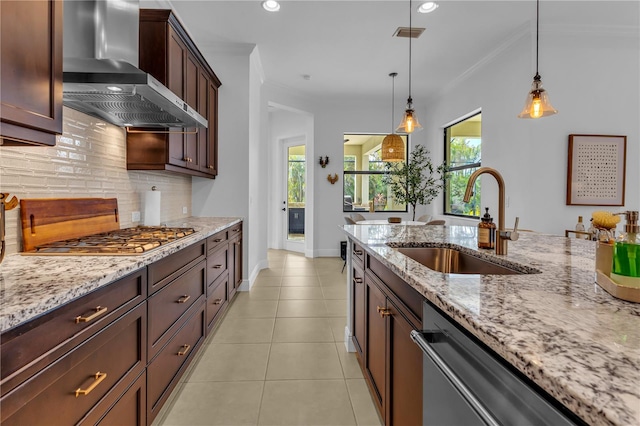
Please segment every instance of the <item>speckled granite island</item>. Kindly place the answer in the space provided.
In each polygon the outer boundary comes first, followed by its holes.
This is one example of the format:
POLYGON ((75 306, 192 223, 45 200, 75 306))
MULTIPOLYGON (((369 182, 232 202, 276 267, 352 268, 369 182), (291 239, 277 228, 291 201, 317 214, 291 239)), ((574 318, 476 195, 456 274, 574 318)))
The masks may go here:
POLYGON ((347 225, 343 228, 348 237, 364 247, 368 253, 378 260, 467 330, 589 424, 640 425, 640 305, 617 299, 609 295, 594 282, 595 242, 521 231, 519 241, 509 241, 508 255, 497 257, 492 251, 478 250, 476 246, 476 228, 461 226, 347 225), (478 275, 444 274, 429 269, 387 245, 409 245, 452 246, 464 251, 472 250, 497 262, 523 269, 534 268, 540 273, 516 275, 478 275))
POLYGON ((16 326, 112 282, 130 273, 168 256, 221 230, 240 222, 242 218, 231 218, 223 217, 207 218, 192 217, 181 220, 167 223, 167 226, 192 227, 196 232, 177 241, 139 255, 103 256, 64 256, 60 255, 46 256, 26 256, 18 254, 7 256, 0 266, 0 332, 16 326))

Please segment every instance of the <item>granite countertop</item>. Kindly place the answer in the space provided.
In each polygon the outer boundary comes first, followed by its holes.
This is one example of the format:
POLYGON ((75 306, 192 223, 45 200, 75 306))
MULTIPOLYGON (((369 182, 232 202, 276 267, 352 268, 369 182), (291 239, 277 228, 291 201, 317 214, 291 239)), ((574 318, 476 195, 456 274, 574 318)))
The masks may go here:
POLYGON ((196 232, 171 243, 138 255, 98 256, 83 255, 79 256, 51 255, 26 255, 15 254, 6 256, 0 267, 0 332, 5 331, 84 295, 163 258, 241 221, 241 218, 223 217, 206 218, 200 217, 191 217, 167 223, 168 226, 185 227, 192 227, 196 232))
POLYGON ((361 244, 374 256, 457 322, 589 424, 640 425, 640 305, 617 299, 607 293, 594 282, 595 258, 595 242, 521 231, 519 241, 509 241, 508 255, 496 256, 493 251, 477 250, 476 227, 459 226, 345 225, 345 234, 361 244), (539 273, 516 275, 478 275, 444 274, 431 270, 394 250, 386 244, 452 246, 480 253, 486 257, 516 266, 538 269, 539 273))

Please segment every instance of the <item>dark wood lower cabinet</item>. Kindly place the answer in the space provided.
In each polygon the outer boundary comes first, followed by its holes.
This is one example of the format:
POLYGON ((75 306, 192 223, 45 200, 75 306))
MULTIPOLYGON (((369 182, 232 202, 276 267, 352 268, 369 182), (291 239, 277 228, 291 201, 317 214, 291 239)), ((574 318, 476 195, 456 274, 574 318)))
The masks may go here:
POLYGON ((357 356, 362 359, 365 337, 365 295, 364 272, 358 267, 354 265, 352 269, 353 302, 352 307, 352 322, 354 330, 353 341, 356 351, 357 356))
POLYGON ((136 377, 144 371, 146 364, 146 345, 141 343, 146 340, 146 303, 143 303, 55 362, 3 397, 2 402, 2 425, 13 425, 76 424, 88 416, 103 399, 121 395, 136 377))
POLYGON ((205 301, 202 297, 193 307, 193 311, 183 325, 160 352, 151 362, 147 369, 147 397, 148 423, 152 422, 155 418, 186 368, 199 348, 205 336, 205 301))
POLYGON ((383 271, 381 263, 364 252, 365 271, 363 275, 356 261, 362 257, 353 255, 353 281, 353 340, 356 347, 356 354, 377 409, 386 425, 399 426, 422 425, 422 353, 419 347, 413 343, 410 337, 411 330, 421 328, 421 321, 408 306, 414 307, 421 302, 422 296, 388 270, 383 271), (394 289, 400 289, 401 297, 378 275, 383 275, 394 289), (406 286, 411 291, 406 291, 402 286, 406 286), (358 352, 359 345, 363 351, 358 352))
MULTIPOLYGON (((118 425, 146 426, 146 417, 146 372, 143 372, 125 393, 118 399, 114 405, 103 411, 107 413, 96 424, 107 426, 118 425)), ((83 422, 83 424, 95 424, 95 422, 83 422)))
POLYGON ((125 277, 2 334, 0 421, 1 425, 59 425, 64 424, 149 425, 155 418, 200 348, 208 331, 213 329, 242 280, 242 223, 183 249, 125 277))
POLYGON ((381 309, 386 309, 386 303, 385 296, 375 284, 367 281, 365 290, 366 310, 366 317, 365 370, 373 395, 374 401, 382 414, 386 411, 386 367, 387 353, 386 355, 387 341, 386 331, 387 327, 387 320, 381 316, 381 309))

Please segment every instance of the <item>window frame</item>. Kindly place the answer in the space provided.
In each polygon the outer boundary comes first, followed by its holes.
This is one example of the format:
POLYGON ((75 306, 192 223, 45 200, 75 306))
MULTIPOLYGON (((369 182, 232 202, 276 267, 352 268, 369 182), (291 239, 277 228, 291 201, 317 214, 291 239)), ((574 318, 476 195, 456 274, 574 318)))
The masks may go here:
MULTIPOLYGON (((344 144, 343 147, 343 183, 342 187, 343 191, 343 213, 407 213, 409 205, 405 204, 404 209, 384 210, 375 210, 372 212, 368 209, 362 210, 345 210, 345 204, 344 199, 345 195, 345 189, 346 175, 363 176, 384 176, 387 172, 383 170, 345 170, 345 163, 344 159, 348 156, 357 157, 352 154, 344 154, 344 144)), ((410 138, 408 134, 397 134, 405 139, 405 157, 404 162, 408 162, 408 154, 410 143, 410 138)), ((352 133, 344 133, 344 139, 348 139, 348 135, 353 135, 380 136, 384 137, 385 135, 377 133, 352 133)), ((383 165, 387 162, 381 161, 374 162, 383 165)), ((357 164, 357 159, 354 163, 357 164)))
MULTIPOLYGON (((449 137, 447 135, 447 130, 482 113, 482 111, 478 110, 450 124, 443 127, 444 156, 447 169, 449 175, 453 172, 470 169, 476 169, 482 167, 482 156, 480 153, 480 161, 459 166, 449 167, 451 156, 449 137)), ((451 205, 451 201, 449 193, 451 180, 448 179, 443 191, 443 215, 462 218, 479 219, 481 215, 470 215, 458 213, 447 212, 447 207, 451 205)), ((482 154, 482 137, 480 134, 480 151, 482 154)), ((479 179, 476 183, 476 188, 480 183, 479 179)))

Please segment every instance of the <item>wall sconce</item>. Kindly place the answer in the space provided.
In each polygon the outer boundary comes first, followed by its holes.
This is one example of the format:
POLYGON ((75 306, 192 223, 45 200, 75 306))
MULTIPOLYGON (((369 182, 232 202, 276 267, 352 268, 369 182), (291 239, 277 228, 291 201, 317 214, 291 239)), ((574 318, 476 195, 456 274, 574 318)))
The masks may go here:
POLYGON ((336 183, 334 182, 337 182, 339 178, 338 174, 334 174, 333 177, 330 173, 327 177, 327 179, 332 185, 336 183))
POLYGON ((327 156, 324 157, 324 159, 321 155, 319 158, 319 163, 323 169, 324 168, 325 168, 328 163, 329 165, 329 157, 327 156))

